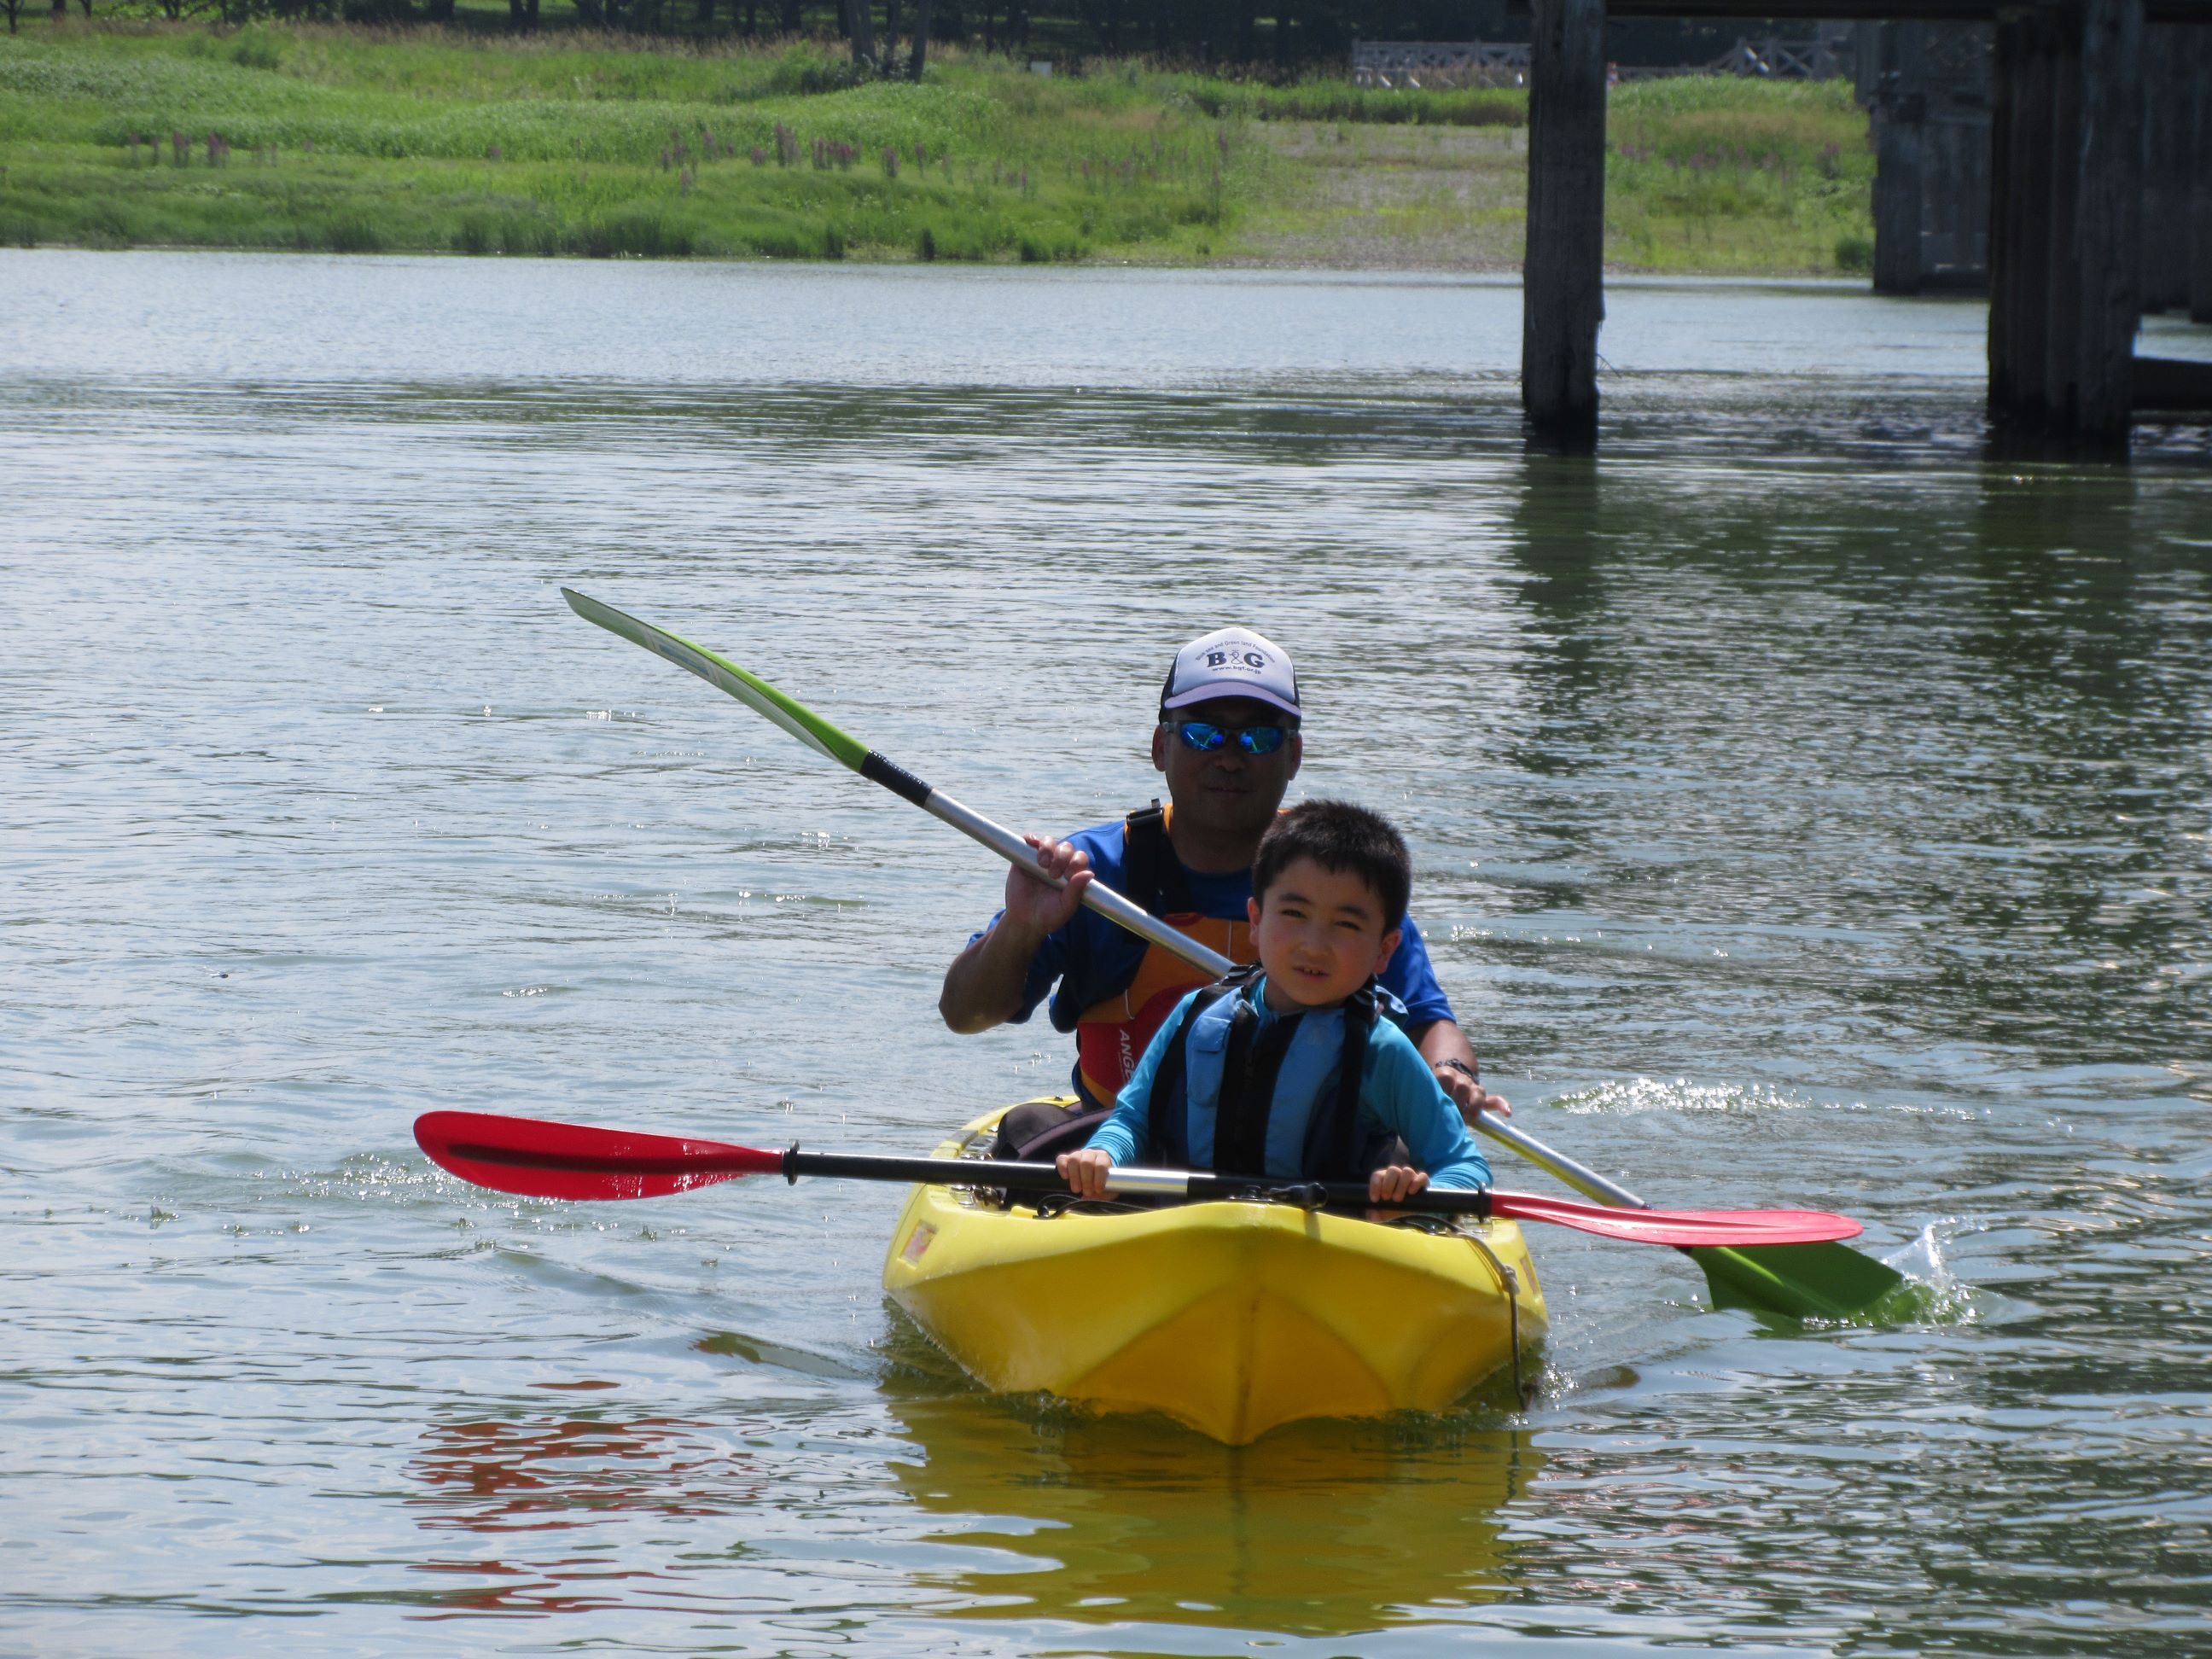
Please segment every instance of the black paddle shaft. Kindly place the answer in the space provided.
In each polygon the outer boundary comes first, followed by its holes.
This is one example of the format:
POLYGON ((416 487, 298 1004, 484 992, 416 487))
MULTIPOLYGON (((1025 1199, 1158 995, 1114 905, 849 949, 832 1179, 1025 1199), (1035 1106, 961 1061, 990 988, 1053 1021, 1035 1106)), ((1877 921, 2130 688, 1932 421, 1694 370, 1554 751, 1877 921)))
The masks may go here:
MULTIPOLYGON (((1072 1191, 1053 1164, 995 1160, 873 1156, 803 1152, 795 1145, 781 1155, 782 1173, 793 1183, 801 1176, 927 1185, 961 1186, 1067 1196, 1072 1191)), ((1150 1170, 1132 1167, 1109 1171, 1109 1183, 1118 1176, 1127 1181, 1119 1195, 1180 1197, 1192 1201, 1249 1200, 1287 1203, 1307 1210, 1365 1206, 1372 1202, 1365 1185, 1348 1182, 1289 1182, 1275 1177, 1150 1170)), ((1407 1212, 1490 1216, 1490 1193, 1479 1189, 1433 1188, 1409 1197, 1385 1201, 1384 1207, 1407 1212)))

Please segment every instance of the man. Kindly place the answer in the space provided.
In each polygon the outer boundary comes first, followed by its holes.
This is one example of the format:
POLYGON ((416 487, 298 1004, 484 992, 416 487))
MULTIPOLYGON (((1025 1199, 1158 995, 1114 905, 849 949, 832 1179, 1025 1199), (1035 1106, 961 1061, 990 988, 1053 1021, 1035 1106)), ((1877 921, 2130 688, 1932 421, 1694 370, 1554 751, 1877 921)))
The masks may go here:
MULTIPOLYGON (((1097 878, 1183 933, 1241 963, 1255 959, 1246 915, 1254 855, 1303 759, 1301 704, 1289 655, 1256 632, 1234 626, 1202 636, 1178 652, 1164 684, 1151 744, 1152 765, 1166 777, 1170 802, 1060 840, 1027 836, 1045 871, 1068 882, 1056 889, 1017 869, 1008 872, 1003 909, 948 968, 939 1009, 950 1029, 967 1034, 1027 1019, 1049 991, 1053 1025, 1077 1035, 1077 1108, 1068 1115, 1018 1108, 1001 1128, 1001 1152, 1042 1158, 1080 1145, 1109 1109, 1168 1012, 1206 976, 1172 952, 1141 939, 1081 905, 1081 888, 1097 878)), ((1405 1030, 1464 1115, 1510 1114, 1506 1102, 1480 1086, 1476 1055, 1454 1018, 1411 917, 1379 982, 1406 1006, 1405 1030)))

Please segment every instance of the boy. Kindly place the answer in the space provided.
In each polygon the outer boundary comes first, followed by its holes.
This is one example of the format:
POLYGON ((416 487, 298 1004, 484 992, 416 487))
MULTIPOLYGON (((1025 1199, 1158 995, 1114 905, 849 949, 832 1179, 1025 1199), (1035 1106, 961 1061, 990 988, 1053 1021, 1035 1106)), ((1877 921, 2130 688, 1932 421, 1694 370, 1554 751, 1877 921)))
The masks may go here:
POLYGON ((1401 836, 1380 816, 1346 803, 1316 799, 1280 815, 1261 838, 1248 911, 1260 963, 1185 997, 1152 1040, 1109 1115, 1085 1147, 1055 1159, 1061 1176, 1080 1197, 1103 1198, 1106 1171, 1115 1164, 1153 1164, 1300 1180, 1365 1181, 1372 1200, 1382 1204, 1437 1186, 1475 1188, 1490 1184, 1489 1166, 1427 1062, 1383 1009, 1374 981, 1398 945, 1411 889, 1410 858, 1401 836), (1402 1140, 1410 1164, 1393 1156, 1402 1140))

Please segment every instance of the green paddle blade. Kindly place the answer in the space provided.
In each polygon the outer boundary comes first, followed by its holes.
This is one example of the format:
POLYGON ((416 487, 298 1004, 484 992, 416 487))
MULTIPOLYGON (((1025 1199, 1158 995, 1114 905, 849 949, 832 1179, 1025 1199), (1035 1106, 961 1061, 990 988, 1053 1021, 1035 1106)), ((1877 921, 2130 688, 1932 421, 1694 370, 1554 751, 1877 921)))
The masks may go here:
POLYGON ((1705 1247, 1688 1250, 1705 1272, 1715 1305, 1803 1317, 1850 1318, 1866 1315, 1909 1282, 1904 1276, 1876 1260, 1836 1243, 1817 1243, 1747 1248, 1705 1247))
POLYGON ((773 686, 716 653, 564 586, 560 592, 578 615, 649 650, 724 690, 814 750, 854 771, 860 771, 870 751, 860 742, 773 686))

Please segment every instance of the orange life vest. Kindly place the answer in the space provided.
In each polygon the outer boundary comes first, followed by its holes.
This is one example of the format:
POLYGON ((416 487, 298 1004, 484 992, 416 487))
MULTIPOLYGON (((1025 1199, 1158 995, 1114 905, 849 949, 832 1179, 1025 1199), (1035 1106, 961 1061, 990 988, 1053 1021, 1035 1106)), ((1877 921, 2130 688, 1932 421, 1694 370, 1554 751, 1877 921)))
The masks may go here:
MULTIPOLYGON (((1152 1039, 1185 994, 1212 981, 1212 976, 1158 945, 1148 943, 1127 984, 1091 1003, 1077 1016, 1079 1083, 1095 1104, 1110 1106, 1133 1072, 1152 1039)), ((1169 836, 1172 807, 1155 802, 1151 808, 1128 815, 1124 823, 1124 894, 1177 931, 1242 964, 1257 960, 1248 921, 1199 915, 1169 836)))

